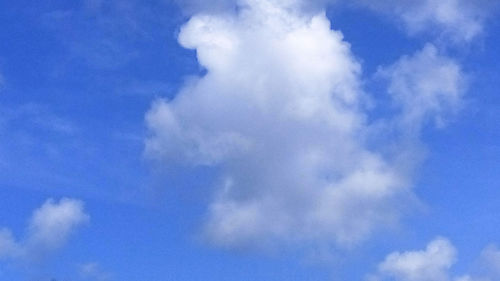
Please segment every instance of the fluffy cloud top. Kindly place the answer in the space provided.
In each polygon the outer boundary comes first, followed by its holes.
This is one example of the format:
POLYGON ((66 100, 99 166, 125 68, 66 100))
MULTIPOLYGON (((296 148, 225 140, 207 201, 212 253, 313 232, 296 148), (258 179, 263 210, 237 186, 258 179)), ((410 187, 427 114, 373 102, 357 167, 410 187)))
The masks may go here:
MULTIPOLYGON (((338 8, 347 5, 362 7, 376 11, 393 19, 398 23, 402 23, 410 35, 426 33, 433 33, 452 40, 456 42, 468 42, 472 40, 483 31, 483 23, 485 18, 488 2, 484 1, 450 0, 382 0, 378 1, 364 0, 345 1, 343 0, 267 0, 276 5, 280 5, 307 13, 323 9, 329 4, 333 4, 333 7, 338 8)), ((176 0, 191 13, 198 12, 218 12, 235 9, 235 7, 245 5, 247 0, 222 0, 212 1, 207 5, 207 1, 195 0, 176 0)))
POLYGON ((64 245, 76 228, 89 220, 89 216, 84 211, 83 202, 77 200, 64 198, 57 202, 51 199, 47 200, 39 209, 35 210, 29 222, 26 235, 23 239, 16 241, 9 230, 5 229, 0 231, 0 259, 8 260, 19 259, 36 259, 50 253, 64 245))

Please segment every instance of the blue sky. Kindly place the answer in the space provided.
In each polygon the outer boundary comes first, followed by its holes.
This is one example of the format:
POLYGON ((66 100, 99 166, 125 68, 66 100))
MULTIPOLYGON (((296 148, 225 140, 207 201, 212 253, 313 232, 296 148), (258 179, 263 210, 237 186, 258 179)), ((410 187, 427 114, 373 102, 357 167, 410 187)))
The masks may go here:
POLYGON ((500 280, 499 220, 500 204, 500 111, 498 51, 500 32, 496 1, 431 0, 413 1, 311 1, 293 0, 187 1, 84 0, 80 1, 0 1, 0 280, 194 280, 489 281, 500 280))

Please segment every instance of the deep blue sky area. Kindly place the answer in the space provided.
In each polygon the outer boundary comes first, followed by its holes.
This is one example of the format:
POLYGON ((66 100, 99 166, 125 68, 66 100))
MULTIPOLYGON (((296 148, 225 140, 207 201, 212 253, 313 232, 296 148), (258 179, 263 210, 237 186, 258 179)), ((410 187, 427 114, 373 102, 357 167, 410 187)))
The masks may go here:
POLYGON ((428 242, 439 236, 448 238, 457 249, 459 258, 450 274, 457 277, 470 271, 484 247, 500 242, 500 80, 499 51, 500 45, 500 21, 493 15, 482 20, 483 32, 471 41, 447 44, 432 34, 408 32, 402 22, 382 12, 352 6, 330 5, 326 13, 333 29, 341 31, 353 54, 362 67, 361 79, 364 92, 375 97, 370 121, 387 113, 376 107, 386 105, 386 83, 378 78, 377 72, 405 55, 410 56, 433 41, 441 53, 449 55, 460 65, 468 84, 460 110, 449 118, 441 129, 429 123, 419 134, 418 147, 422 149, 423 161, 414 171, 412 186, 417 206, 403 216, 397 226, 381 227, 366 240, 351 247, 342 248, 326 243, 320 252, 330 252, 320 259, 304 244, 274 249, 219 247, 203 239, 201 234, 208 207, 216 193, 214 187, 220 180, 216 168, 199 167, 188 169, 181 165, 164 167, 162 162, 152 161, 145 154, 145 140, 151 133, 146 127, 145 116, 157 98, 172 100, 187 81, 207 72, 198 62, 195 51, 182 48, 176 40, 181 28, 191 16, 178 1, 89 1, 0 1, 0 228, 10 229, 15 238, 29 237, 30 216, 49 198, 73 198, 83 201, 90 220, 72 234, 67 243, 34 262, 3 256, 0 242, 0 280, 103 280, 249 281, 264 280, 309 281, 322 280, 351 281, 364 280, 390 252, 423 249, 428 242), (92 272, 82 273, 82 265, 96 265, 92 272))

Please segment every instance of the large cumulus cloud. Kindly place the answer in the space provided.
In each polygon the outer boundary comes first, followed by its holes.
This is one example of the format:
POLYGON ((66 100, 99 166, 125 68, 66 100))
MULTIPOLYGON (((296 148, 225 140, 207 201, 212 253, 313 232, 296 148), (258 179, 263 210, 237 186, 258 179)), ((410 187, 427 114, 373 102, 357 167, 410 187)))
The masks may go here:
MULTIPOLYGON (((178 40, 183 47, 196 50, 199 63, 207 70, 205 75, 186 84, 173 100, 156 100, 145 118, 151 135, 146 141, 146 155, 167 164, 187 167, 206 166, 216 168, 223 180, 210 204, 204 234, 215 244, 226 247, 264 244, 279 241, 325 241, 344 246, 363 240, 379 226, 390 226, 397 222, 405 201, 412 197, 410 179, 406 167, 415 163, 402 163, 399 155, 407 152, 388 149, 389 135, 408 135, 405 126, 391 120, 383 120, 386 126, 373 126, 367 121, 370 117, 366 105, 371 99, 362 89, 360 65, 339 31, 331 30, 329 21, 324 13, 302 13, 299 1, 277 1, 247 0, 239 1, 239 11, 213 14, 200 13, 194 16, 181 29, 178 40)), ((408 105, 415 100, 429 99, 436 104, 429 108, 427 103, 414 105, 433 115, 434 106, 443 109, 450 106, 448 96, 461 97, 453 85, 427 87, 425 92, 420 91, 420 83, 435 83, 436 75, 443 76, 452 83, 459 81, 462 74, 451 59, 445 59, 431 46, 380 71, 390 82, 395 105, 402 110, 393 119, 401 119, 408 114, 408 105), (412 70, 424 71, 438 67, 434 76, 412 75, 412 70)), ((425 122, 423 117, 413 122, 425 122)))

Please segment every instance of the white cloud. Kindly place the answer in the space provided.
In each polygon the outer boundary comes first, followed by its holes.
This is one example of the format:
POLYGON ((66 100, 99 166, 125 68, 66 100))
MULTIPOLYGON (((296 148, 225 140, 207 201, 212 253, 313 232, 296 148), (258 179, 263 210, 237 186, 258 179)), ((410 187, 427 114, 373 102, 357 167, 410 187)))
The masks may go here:
MULTIPOLYGON (((181 29, 179 41, 185 48, 196 49, 199 63, 208 70, 205 76, 186 85, 172 101, 157 100, 145 118, 151 134, 146 141, 146 154, 169 165, 208 166, 217 168, 225 180, 209 207, 205 233, 216 244, 228 247, 270 243, 277 241, 332 241, 339 245, 348 245, 365 239, 380 225, 388 226, 397 222, 404 200, 411 196, 405 167, 413 163, 397 163, 382 152, 385 148, 371 144, 369 137, 375 129, 365 122, 368 113, 364 105, 368 97, 360 88, 360 66, 340 32, 331 30, 329 21, 323 12, 312 17, 295 11, 293 2, 250 0, 241 2, 241 8, 237 14, 195 15, 181 29)), ((415 107, 422 113, 440 114, 446 99, 456 102, 454 81, 460 74, 451 61, 440 57, 434 47, 429 46, 411 58, 404 58, 394 66, 384 70, 392 81, 391 94, 402 104, 403 114, 413 116, 415 107), (444 85, 435 84, 431 79, 441 79, 444 85), (418 71, 414 77, 404 71, 418 71), (429 71, 435 76, 429 77, 421 72, 429 71)))
POLYGON ((484 1, 450 0, 424 0, 420 1, 406 0, 388 0, 378 1, 358 0, 357 3, 398 18, 403 22, 407 30, 411 34, 426 33, 438 33, 447 37, 454 41, 470 41, 482 32, 486 4, 484 1))
POLYGON ((367 278, 368 281, 383 281, 387 280, 396 281, 488 281, 498 280, 500 276, 500 251, 494 246, 489 246, 483 250, 479 259, 480 270, 477 273, 464 275, 457 277, 453 276, 452 267, 455 263, 457 259, 457 251, 448 239, 442 238, 436 238, 427 245, 426 249, 418 251, 396 252, 389 254, 382 263, 379 264, 377 273, 372 275, 367 278))
POLYGON ((474 12, 475 7, 467 4, 470 1, 456 0, 425 0, 418 8, 408 11, 402 12, 402 19, 406 22, 410 32, 418 32, 427 31, 436 26, 440 27, 446 33, 450 35, 454 39, 470 41, 482 31, 482 20, 479 15, 474 12))
POLYGON ((427 44, 423 49, 411 56, 404 56, 391 66, 379 69, 378 76, 388 79, 389 83, 388 92, 392 97, 397 106, 401 108, 403 117, 400 120, 403 126, 408 129, 419 130, 418 126, 423 125, 427 119, 434 119, 437 125, 441 125, 446 116, 457 111, 462 106, 462 98, 466 91, 466 80, 459 64, 451 58, 441 55, 435 46, 427 44))
POLYGON ((456 249, 447 239, 439 238, 429 243, 425 250, 421 251, 398 252, 392 253, 379 265, 379 271, 382 275, 392 277, 396 280, 401 281, 445 281, 449 280, 448 271, 455 262, 456 258, 456 249))
POLYGON ((15 259, 30 260, 37 259, 51 253, 64 245, 70 236, 75 230, 78 227, 89 220, 89 216, 84 212, 82 201, 64 198, 57 202, 51 199, 47 200, 39 209, 35 210, 29 222, 25 238, 16 241, 9 230, 5 229, 0 231, 0 259, 9 260, 17 260, 15 259))
POLYGON ((89 220, 89 216, 83 211, 83 202, 76 200, 63 198, 58 203, 53 200, 49 199, 38 209, 34 213, 30 221, 28 231, 28 238, 26 241, 27 248, 34 249, 45 251, 52 251, 62 246, 77 227, 89 220))

